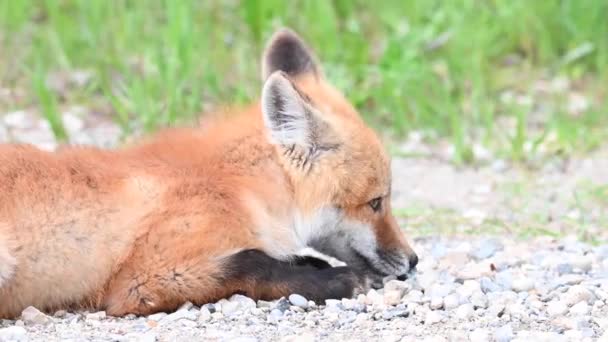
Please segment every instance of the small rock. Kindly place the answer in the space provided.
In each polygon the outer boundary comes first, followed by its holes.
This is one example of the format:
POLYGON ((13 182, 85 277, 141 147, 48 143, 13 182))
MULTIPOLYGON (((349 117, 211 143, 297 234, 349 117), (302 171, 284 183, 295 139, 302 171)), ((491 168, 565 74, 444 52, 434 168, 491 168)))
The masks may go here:
POLYGON ((580 316, 589 314, 590 309, 589 304, 585 301, 581 301, 570 308, 570 312, 572 315, 576 315, 580 316))
POLYGON ((161 312, 158 313, 149 315, 147 318, 150 320, 157 321, 159 321, 166 316, 167 316, 167 313, 161 312))
POLYGON ((294 305, 301 308, 306 309, 308 308, 308 302, 306 298, 298 294, 291 294, 289 297, 289 301, 294 305))
MULTIPOLYGON (((175 322, 182 319, 191 320, 195 320, 197 319, 197 315, 194 311, 186 310, 179 310, 166 316, 162 319, 162 323, 164 324, 168 323, 175 322)), ((151 319, 150 317, 147 318, 151 319)))
POLYGON ((567 292, 562 295, 561 298, 565 303, 567 305, 573 305, 582 301, 586 301, 588 303, 592 304, 595 300, 595 296, 590 290, 585 287, 581 285, 574 285, 569 288, 567 292))
POLYGON ((273 310, 278 310, 282 312, 283 312, 289 309, 290 308, 290 304, 288 300, 283 297, 276 301, 276 302, 273 308, 273 310))
POLYGON ((203 309, 203 307, 206 308, 212 314, 218 311, 216 307, 213 303, 207 303, 202 306, 203 309))
POLYGON ((384 304, 391 306, 393 306, 397 305, 401 303, 402 296, 402 292, 400 291, 394 290, 392 291, 386 291, 384 295, 384 304))
POLYGON ((178 310, 190 310, 193 306, 193 304, 189 301, 187 301, 179 307, 178 310))
POLYGON ((67 315, 67 311, 65 310, 59 310, 54 313, 54 317, 61 318, 65 317, 67 315))
POLYGON ((493 238, 491 239, 486 239, 480 242, 477 247, 472 250, 471 256, 478 260, 486 259, 491 257, 497 252, 503 250, 504 246, 500 240, 493 238))
POLYGON ((514 337, 513 329, 512 328, 511 324, 507 324, 495 330, 494 335, 495 340, 498 342, 510 342, 514 337))
POLYGON ((27 332, 23 327, 17 326, 11 326, 6 328, 0 328, 0 341, 10 341, 12 342, 28 341, 27 332))
POLYGON ((554 287, 557 287, 567 285, 574 285, 579 284, 585 279, 583 276, 575 274, 569 274, 561 276, 554 281, 554 287))
POLYGON ((568 313, 568 305, 561 301, 553 301, 548 304, 547 309, 547 313, 551 316, 557 316, 564 315, 567 311, 568 313))
POLYGON ((451 310, 457 308, 460 304, 460 300, 457 294, 452 294, 443 298, 443 306, 445 310, 451 310))
POLYGON ((436 296, 434 297, 432 297, 430 303, 430 307, 432 310, 436 310, 440 309, 444 306, 444 302, 443 298, 436 296))
POLYGON ((573 269, 572 265, 567 263, 561 263, 556 266, 556 270, 560 275, 572 273, 573 269))
MULTIPOLYGON (((82 119, 75 114, 71 112, 67 112, 63 114, 62 119, 64 127, 69 134, 74 134, 79 132, 83 129, 84 125, 84 123, 82 119)), ((190 305, 192 305, 191 302, 190 305)))
POLYGON ((157 339, 157 335, 155 332, 151 331, 150 331, 140 336, 142 337, 138 339, 138 341, 143 342, 155 342, 157 339))
POLYGON ((488 306, 488 300, 484 293, 480 291, 476 291, 471 297, 470 302, 477 308, 481 308, 486 309, 488 306))
POLYGON ((471 297, 474 292, 481 291, 480 283, 475 280, 466 280, 460 287, 456 289, 456 293, 462 298, 466 298, 467 299, 471 297))
POLYGON ((210 321, 211 319, 211 314, 210 310, 206 307, 202 306, 200 310, 199 321, 204 322, 210 321))
POLYGON ((31 324, 29 325, 40 324, 46 324, 51 322, 52 320, 51 318, 37 309, 31 306, 30 306, 22 311, 21 318, 25 324, 31 324))
POLYGON ((489 306, 488 310, 487 310, 489 317, 501 317, 505 312, 506 307, 505 306, 504 304, 497 303, 489 306))
POLYGON ((382 305, 384 302, 384 297, 378 293, 375 289, 371 289, 367 294, 366 296, 366 300, 365 304, 370 305, 382 305))
POLYGON ((467 303, 466 304, 460 305, 456 310, 455 314, 458 318, 463 320, 467 320, 472 316, 474 312, 474 308, 473 304, 467 303))
POLYGON ((520 292, 529 291, 533 289, 534 287, 534 282, 532 279, 526 278, 520 277, 522 278, 518 278, 514 279, 511 285, 511 289, 516 292, 520 292))
POLYGON ((408 303, 422 303, 422 298, 423 300, 424 295, 421 291, 417 290, 412 290, 405 296, 404 300, 408 303))
POLYGON ((408 317, 410 312, 406 309, 402 308, 389 308, 391 309, 387 309, 382 312, 382 318, 385 320, 390 320, 394 318, 395 317, 408 317))
POLYGON ((472 342, 486 342, 490 340, 490 338, 489 340, 490 335, 488 330, 483 328, 478 328, 471 332, 469 336, 469 340, 472 342))
POLYGON ((3 118, 4 122, 9 128, 26 129, 34 127, 36 123, 31 114, 24 111, 19 110, 19 111, 10 112, 4 115, 3 118))
POLYGON ((431 298, 436 297, 444 297, 451 293, 453 290, 453 286, 450 284, 435 284, 428 290, 428 294, 431 298))
POLYGON ((487 277, 483 277, 481 278, 480 279, 480 285, 481 289, 484 293, 500 291, 501 288, 489 278, 487 277))
POLYGON ((576 256, 571 259, 570 262, 573 268, 581 271, 585 273, 591 270, 592 266, 592 258, 589 256, 576 256))
POLYGON ((331 308, 341 310, 342 301, 341 300, 333 299, 327 299, 325 300, 326 308, 331 308))
POLYGON ((495 275, 495 280, 497 285, 503 289, 507 289, 508 290, 512 288, 513 278, 512 274, 510 270, 507 270, 499 272, 495 275))
POLYGON ((411 289, 411 288, 410 284, 404 281, 394 280, 389 280, 384 286, 384 290, 387 291, 400 291, 402 296, 411 289))
POLYGON ((106 312, 104 311, 100 311, 95 313, 90 313, 86 315, 86 319, 91 320, 102 320, 106 318, 106 312))
POLYGON ((365 312, 366 310, 366 305, 356 300, 345 298, 341 301, 343 309, 345 310, 349 310, 353 311, 357 313, 365 312))
POLYGON ((252 299, 246 296, 238 294, 233 294, 229 299, 230 302, 233 302, 238 303, 238 308, 241 310, 249 310, 257 307, 257 306, 256 302, 252 299))
POLYGON ((292 335, 286 336, 279 341, 283 342, 314 342, 315 338, 313 334, 309 333, 303 333, 305 334, 296 335, 292 335))
POLYGON ((425 316, 425 324, 430 324, 430 325, 438 323, 443 319, 443 317, 439 312, 435 311, 429 311, 425 316))
POLYGON ((256 342, 260 341, 255 337, 247 336, 242 336, 238 337, 230 339, 230 342, 256 342))

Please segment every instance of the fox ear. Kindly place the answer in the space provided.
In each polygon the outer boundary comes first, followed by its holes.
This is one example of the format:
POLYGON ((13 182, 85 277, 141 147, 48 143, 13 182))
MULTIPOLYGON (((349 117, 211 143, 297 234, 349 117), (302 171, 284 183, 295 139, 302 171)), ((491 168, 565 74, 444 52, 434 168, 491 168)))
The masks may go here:
POLYGON ((263 87, 261 101, 263 118, 265 126, 268 131, 271 143, 285 147, 296 146, 307 151, 315 150, 317 147, 321 146, 329 127, 315 112, 314 108, 298 90, 283 71, 277 71, 269 76, 263 87))
POLYGON ((310 73, 310 74, 319 75, 321 71, 318 65, 316 57, 303 40, 294 32, 286 27, 276 31, 267 44, 263 57, 262 70, 262 77, 265 81, 270 75, 276 71, 282 71, 292 77, 310 73))

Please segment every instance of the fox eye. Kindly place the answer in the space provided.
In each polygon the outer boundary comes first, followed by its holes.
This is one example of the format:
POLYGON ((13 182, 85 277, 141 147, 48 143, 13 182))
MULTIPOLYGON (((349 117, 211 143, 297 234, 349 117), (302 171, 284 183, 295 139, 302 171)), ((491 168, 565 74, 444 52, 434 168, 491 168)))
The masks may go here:
POLYGON ((368 202, 368 204, 372 209, 374 212, 378 212, 381 208, 382 203, 382 199, 381 197, 377 197, 368 202))

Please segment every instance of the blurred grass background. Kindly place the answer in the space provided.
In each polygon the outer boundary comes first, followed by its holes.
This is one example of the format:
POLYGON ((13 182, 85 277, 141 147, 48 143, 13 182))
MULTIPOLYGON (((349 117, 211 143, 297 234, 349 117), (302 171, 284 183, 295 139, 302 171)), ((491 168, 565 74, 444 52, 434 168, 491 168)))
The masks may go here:
POLYGON ((424 137, 430 141, 446 139, 452 144, 456 162, 475 161, 475 146, 482 146, 499 156, 522 161, 540 147, 552 153, 583 152, 598 146, 608 137, 608 105, 606 100, 608 79, 608 1, 602 0, 411 0, 407 1, 319 0, 206 1, 162 0, 138 1, 116 0, 0 0, 0 88, 21 89, 23 95, 2 98, 0 112, 35 107, 46 117, 58 138, 66 138, 59 113, 63 106, 76 104, 111 115, 128 135, 136 126, 148 131, 192 119, 206 109, 226 103, 242 103, 258 98, 261 87, 259 61, 265 41, 276 28, 288 25, 304 37, 319 55, 328 78, 342 90, 372 125, 398 138, 412 131, 425 132, 424 137), (78 86, 63 88, 52 84, 62 74, 78 86))

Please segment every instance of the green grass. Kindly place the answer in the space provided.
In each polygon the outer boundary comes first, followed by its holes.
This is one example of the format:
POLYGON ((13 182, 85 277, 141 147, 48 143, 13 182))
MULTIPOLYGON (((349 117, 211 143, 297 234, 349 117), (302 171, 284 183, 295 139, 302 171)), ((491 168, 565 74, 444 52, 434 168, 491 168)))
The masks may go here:
POLYGON ((191 119, 207 108, 225 103, 242 103, 256 98, 260 92, 259 58, 266 39, 279 26, 290 26, 308 40, 318 53, 328 76, 376 127, 390 127, 392 132, 401 135, 411 130, 430 130, 454 143, 456 162, 474 161, 472 144, 480 143, 508 159, 523 160, 540 147, 554 151, 570 153, 594 148, 607 138, 608 110, 605 85, 608 80, 608 2, 601 0, 456 0, 366 1, 362 0, 256 1, 208 1, 160 0, 140 1, 106 0, 0 0, 0 87, 24 90, 26 97, 15 100, 0 100, 0 111, 34 106, 47 118, 59 138, 65 136, 57 111, 70 104, 84 105, 94 111, 110 112, 127 133, 137 126, 149 131, 191 119), (59 93, 48 88, 43 82, 51 73, 88 69, 94 75, 87 85, 59 93), (539 94, 533 90, 536 81, 558 77, 569 79, 573 87, 564 93, 539 94), (573 116, 568 110, 568 93, 575 90, 586 97, 590 104, 583 112, 573 116), (506 90, 517 97, 530 96, 532 105, 522 106, 500 100, 506 90), (515 120, 514 126, 500 124, 505 118, 515 120))

